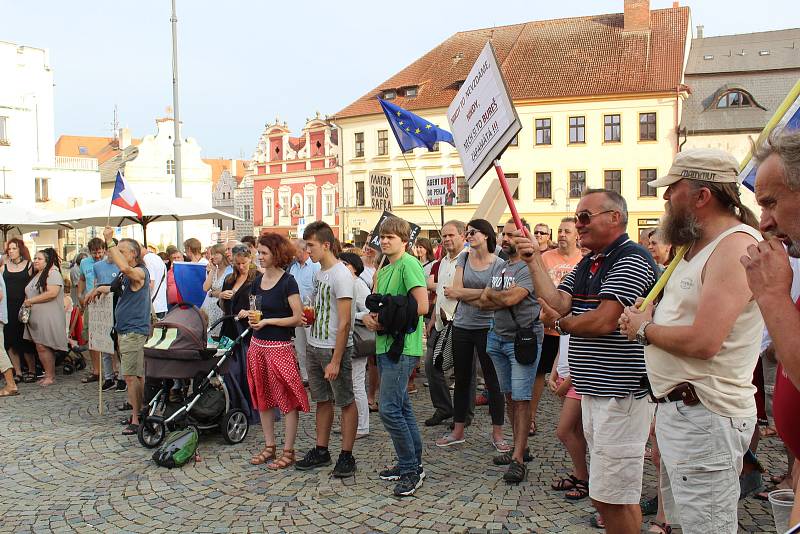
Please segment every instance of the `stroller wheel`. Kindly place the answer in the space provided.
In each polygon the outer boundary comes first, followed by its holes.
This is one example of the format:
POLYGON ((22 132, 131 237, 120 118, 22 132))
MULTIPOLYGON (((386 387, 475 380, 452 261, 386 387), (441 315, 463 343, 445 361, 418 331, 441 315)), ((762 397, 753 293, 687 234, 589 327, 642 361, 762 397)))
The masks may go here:
POLYGON ((76 369, 78 370, 82 370, 86 368, 86 362, 84 358, 82 358, 78 360, 75 366, 76 369))
POLYGON ((249 429, 249 424, 245 414, 242 410, 237 409, 226 412, 220 423, 220 427, 223 437, 228 444, 237 444, 242 442, 245 438, 249 429))
POLYGON ((70 364, 66 364, 63 366, 63 370, 64 374, 68 375, 73 373, 74 371, 74 369, 72 365, 70 364))
POLYGON ((163 441, 166 435, 166 429, 164 423, 160 421, 154 421, 149 418, 146 418, 140 423, 137 435, 139 441, 141 445, 147 448, 154 448, 160 445, 163 441))

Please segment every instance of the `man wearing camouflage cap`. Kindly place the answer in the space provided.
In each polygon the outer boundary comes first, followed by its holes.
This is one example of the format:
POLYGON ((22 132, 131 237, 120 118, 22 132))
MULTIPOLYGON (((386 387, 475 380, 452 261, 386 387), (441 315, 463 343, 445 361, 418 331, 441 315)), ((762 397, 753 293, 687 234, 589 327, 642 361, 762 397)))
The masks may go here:
POLYGON ((752 378, 758 355, 763 322, 739 258, 761 239, 754 214, 740 202, 737 161, 725 152, 706 148, 678 153, 667 175, 649 183, 654 187, 665 187, 666 212, 662 225, 665 240, 676 246, 689 248, 665 286, 661 302, 642 311, 628 306, 620 319, 621 331, 645 346, 646 371, 657 403, 656 434, 661 454, 661 491, 669 523, 680 523, 684 533, 737 533, 738 476, 757 420, 752 378))

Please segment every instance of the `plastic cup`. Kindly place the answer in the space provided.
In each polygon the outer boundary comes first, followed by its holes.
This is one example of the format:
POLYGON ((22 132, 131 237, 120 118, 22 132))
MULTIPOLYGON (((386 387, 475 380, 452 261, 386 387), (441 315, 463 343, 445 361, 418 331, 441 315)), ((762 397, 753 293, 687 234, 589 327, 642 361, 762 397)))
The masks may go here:
POLYGON ((782 534, 786 532, 789 528, 789 521, 794 502, 794 492, 790 489, 781 489, 773 491, 768 494, 768 498, 772 508, 774 522, 777 533, 782 534))
POLYGON ((309 326, 313 324, 315 320, 315 312, 314 308, 309 306, 305 306, 303 310, 304 315, 306 320, 307 326, 309 326))

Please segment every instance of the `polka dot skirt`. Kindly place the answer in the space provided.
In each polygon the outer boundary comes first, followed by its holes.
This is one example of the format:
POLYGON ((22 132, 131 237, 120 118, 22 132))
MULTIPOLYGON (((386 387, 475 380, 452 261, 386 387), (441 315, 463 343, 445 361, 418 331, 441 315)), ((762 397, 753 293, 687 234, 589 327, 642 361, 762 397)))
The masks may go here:
POLYGON ((293 346, 290 342, 280 341, 268 341, 252 338, 247 355, 247 374, 249 387, 254 410, 264 411, 277 407, 284 414, 296 409, 305 412, 309 411, 309 401, 299 371, 293 346))

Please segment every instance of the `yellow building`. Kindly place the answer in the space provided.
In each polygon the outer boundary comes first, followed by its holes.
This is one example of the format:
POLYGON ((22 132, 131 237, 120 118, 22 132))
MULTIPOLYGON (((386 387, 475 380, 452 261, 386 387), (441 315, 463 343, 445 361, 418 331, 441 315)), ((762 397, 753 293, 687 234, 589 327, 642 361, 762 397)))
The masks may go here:
POLYGON ((430 230, 437 229, 441 219, 438 208, 425 209, 426 176, 453 174, 458 176, 458 205, 446 208, 445 219, 469 220, 496 174, 491 170, 472 191, 465 188, 459 156, 452 146, 442 143, 436 153, 418 149, 403 157, 376 98, 380 96, 449 130, 445 112, 486 41, 491 39, 523 129, 500 160, 506 175, 520 178, 516 207, 530 223, 545 222, 554 227, 562 217, 573 214, 583 189, 606 187, 618 190, 629 201, 629 232, 634 238, 640 229, 654 226, 663 211, 663 200, 644 183, 666 172, 678 148, 677 129, 682 103, 688 94, 682 80, 688 52, 689 9, 683 6, 651 11, 646 0, 624 0, 625 13, 534 22, 457 33, 376 88, 337 113, 334 118, 342 133, 342 226, 358 242, 376 223, 381 212, 371 209, 369 174, 391 175, 393 213, 430 230))

